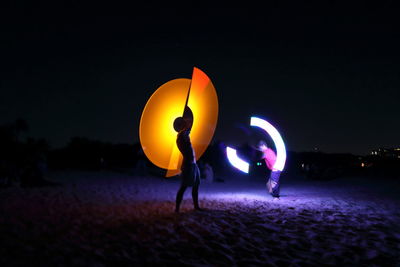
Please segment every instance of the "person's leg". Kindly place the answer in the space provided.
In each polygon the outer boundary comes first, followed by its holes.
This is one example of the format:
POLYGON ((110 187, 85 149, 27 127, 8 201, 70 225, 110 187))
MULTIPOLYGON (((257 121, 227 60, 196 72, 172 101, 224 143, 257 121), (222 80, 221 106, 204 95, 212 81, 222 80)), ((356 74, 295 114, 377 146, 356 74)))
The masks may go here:
POLYGON ((182 184, 179 189, 176 196, 176 205, 175 212, 179 213, 180 205, 182 201, 184 193, 187 187, 188 186, 186 186, 182 184))
POLYGON ((201 210, 201 208, 199 206, 198 197, 198 193, 200 182, 200 172, 197 166, 194 169, 194 177, 195 175, 194 184, 192 190, 192 196, 194 208, 197 210, 201 210))
POLYGON ((193 204, 195 209, 201 209, 199 208, 198 197, 198 191, 199 187, 197 184, 193 186, 192 190, 192 194, 193 204))
POLYGON ((273 171, 272 170, 270 179, 271 189, 271 193, 273 197, 279 197, 280 195, 280 171, 273 171))
POLYGON ((270 194, 272 193, 271 182, 271 178, 269 177, 266 184, 267 190, 270 194))

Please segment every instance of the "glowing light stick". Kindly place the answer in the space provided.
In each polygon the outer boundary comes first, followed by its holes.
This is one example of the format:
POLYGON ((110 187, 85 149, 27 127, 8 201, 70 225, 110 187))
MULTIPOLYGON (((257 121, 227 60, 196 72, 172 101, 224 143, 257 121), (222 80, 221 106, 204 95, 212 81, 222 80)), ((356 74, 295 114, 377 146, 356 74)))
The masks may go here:
MULTIPOLYGON (((276 128, 271 124, 265 120, 255 117, 251 117, 250 124, 252 126, 258 127, 264 130, 268 134, 269 134, 273 141, 277 152, 277 158, 275 163, 272 169, 282 171, 284 168, 286 160, 286 149, 282 138, 280 134, 276 128)), ((226 149, 228 161, 232 164, 231 165, 243 172, 248 173, 249 165, 247 162, 239 158, 235 149, 228 147, 226 149)))

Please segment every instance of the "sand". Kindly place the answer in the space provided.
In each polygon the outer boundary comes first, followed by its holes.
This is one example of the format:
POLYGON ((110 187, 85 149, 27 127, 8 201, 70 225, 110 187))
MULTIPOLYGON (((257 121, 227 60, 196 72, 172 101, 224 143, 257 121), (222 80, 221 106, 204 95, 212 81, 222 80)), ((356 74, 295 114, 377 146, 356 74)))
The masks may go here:
POLYGON ((243 176, 226 177, 225 182, 202 183, 200 189, 200 202, 205 211, 193 211, 190 190, 186 192, 180 215, 173 213, 175 196, 180 181, 176 178, 168 180, 156 177, 139 177, 122 173, 65 171, 49 173, 49 180, 60 182, 60 187, 25 188, 13 187, 0 189, 0 266, 199 266, 332 266, 336 265, 353 266, 400 266, 400 190, 398 181, 390 180, 377 182, 363 177, 345 177, 331 181, 317 182, 300 177, 283 176, 281 200, 275 201, 266 193, 264 181, 243 176))

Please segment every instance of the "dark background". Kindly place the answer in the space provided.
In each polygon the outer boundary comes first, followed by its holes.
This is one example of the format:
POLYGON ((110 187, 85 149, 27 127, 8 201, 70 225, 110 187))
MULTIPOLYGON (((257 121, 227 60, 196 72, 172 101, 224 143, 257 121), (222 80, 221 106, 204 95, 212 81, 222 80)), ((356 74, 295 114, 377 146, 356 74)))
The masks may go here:
POLYGON ((398 8, 390 1, 378 1, 372 5, 356 2, 337 4, 332 2, 316 3, 268 3, 264 6, 247 6, 239 5, 219 6, 200 3, 196 6, 179 6, 151 4, 123 5, 111 1, 107 3, 97 2, 83 4, 79 1, 57 2, 33 2, 15 1, 2 4, 0 20, 1 24, 0 47, 0 125, 23 117, 30 125, 28 136, 47 139, 52 147, 63 147, 74 135, 107 142, 132 144, 138 142, 138 128, 141 113, 147 100, 160 85, 174 78, 190 78, 194 66, 201 68, 212 80, 219 95, 220 111, 215 140, 224 140, 229 144, 245 143, 246 135, 243 130, 251 115, 259 115, 271 121, 281 132, 289 151, 310 151, 316 149, 324 152, 365 154, 378 147, 394 147, 399 145, 399 54, 400 40, 398 24, 398 8))

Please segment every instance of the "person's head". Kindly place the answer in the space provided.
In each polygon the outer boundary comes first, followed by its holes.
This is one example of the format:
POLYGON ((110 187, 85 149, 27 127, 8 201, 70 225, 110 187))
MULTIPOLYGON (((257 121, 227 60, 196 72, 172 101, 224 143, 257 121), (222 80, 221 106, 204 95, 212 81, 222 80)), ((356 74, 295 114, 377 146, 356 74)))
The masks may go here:
POLYGON ((266 142, 262 140, 260 140, 257 145, 258 149, 263 150, 267 149, 268 147, 266 142))
POLYGON ((173 126, 176 132, 180 132, 186 128, 187 126, 186 120, 182 117, 179 117, 174 120, 173 126))

